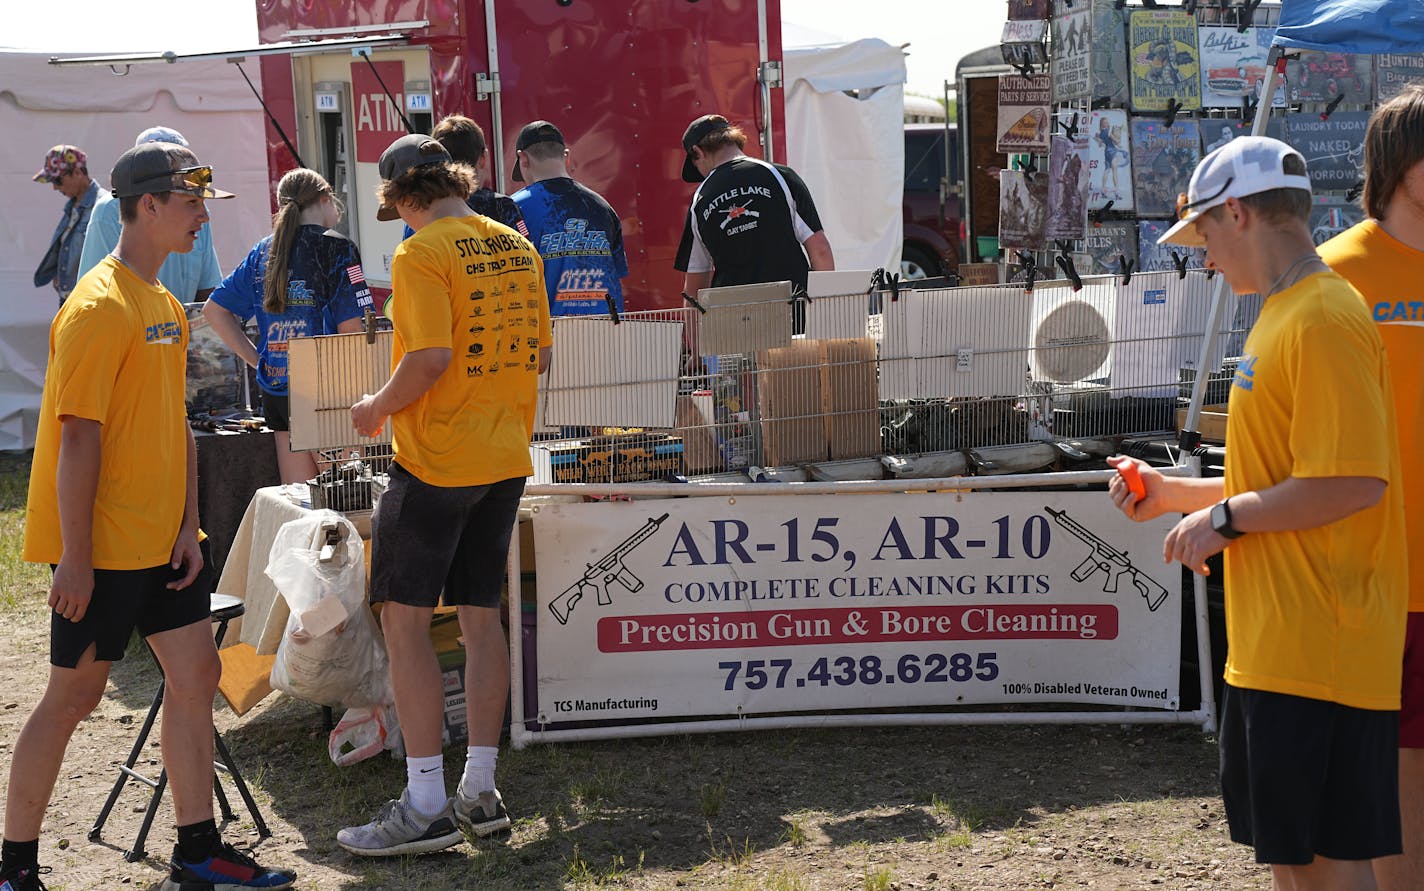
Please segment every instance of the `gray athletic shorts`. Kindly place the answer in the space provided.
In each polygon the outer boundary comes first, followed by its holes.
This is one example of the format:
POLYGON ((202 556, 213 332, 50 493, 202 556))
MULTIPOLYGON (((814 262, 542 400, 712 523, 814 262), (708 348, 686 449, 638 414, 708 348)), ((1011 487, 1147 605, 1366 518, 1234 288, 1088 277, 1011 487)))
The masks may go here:
POLYGON ((483 486, 443 487, 426 484, 393 461, 390 470, 390 486, 380 498, 372 519, 371 602, 391 601, 417 607, 433 607, 443 600, 445 606, 470 605, 497 608, 505 575, 508 548, 526 478, 518 477, 483 486))

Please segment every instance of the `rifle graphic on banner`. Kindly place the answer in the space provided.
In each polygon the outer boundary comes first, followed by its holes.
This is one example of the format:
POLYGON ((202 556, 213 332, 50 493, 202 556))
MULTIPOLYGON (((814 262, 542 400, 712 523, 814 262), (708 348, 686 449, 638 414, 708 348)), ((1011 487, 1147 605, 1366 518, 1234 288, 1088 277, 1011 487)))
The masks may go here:
POLYGON ((615 581, 623 586, 629 593, 636 593, 644 586, 644 582, 626 568, 623 561, 636 547, 653 535, 669 515, 665 513, 659 517, 650 519, 641 527, 597 562, 588 564, 583 576, 549 604, 549 608, 558 623, 565 626, 575 606, 590 587, 596 591, 599 605, 606 606, 612 603, 609 585, 615 581))
POLYGON ((1137 568, 1128 558, 1126 553, 1115 548, 1062 511, 1046 507, 1047 512, 1059 525, 1091 547, 1092 551, 1071 574, 1074 581, 1082 582, 1099 569, 1107 574, 1102 589, 1104 593, 1117 593, 1120 579, 1125 573, 1146 601, 1150 611, 1156 611, 1169 593, 1163 586, 1137 568))

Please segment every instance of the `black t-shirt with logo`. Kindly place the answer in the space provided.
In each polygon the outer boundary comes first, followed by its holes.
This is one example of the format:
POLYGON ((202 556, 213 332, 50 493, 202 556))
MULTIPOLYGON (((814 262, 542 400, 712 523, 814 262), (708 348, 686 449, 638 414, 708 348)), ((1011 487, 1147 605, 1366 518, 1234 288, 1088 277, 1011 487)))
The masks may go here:
POLYGON ((801 243, 823 229, 812 198, 803 180, 791 168, 743 156, 715 167, 694 194, 675 265, 678 270, 697 273, 713 270, 712 287, 782 281, 805 288, 809 266, 801 243))

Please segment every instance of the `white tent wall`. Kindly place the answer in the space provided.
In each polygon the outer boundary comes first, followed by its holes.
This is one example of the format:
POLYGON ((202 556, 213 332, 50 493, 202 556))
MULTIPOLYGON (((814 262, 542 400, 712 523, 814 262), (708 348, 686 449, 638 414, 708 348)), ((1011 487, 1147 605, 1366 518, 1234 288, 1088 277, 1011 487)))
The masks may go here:
MULTIPOLYGON (((90 174, 106 189, 112 164, 144 128, 161 124, 182 131, 201 160, 215 166, 215 184, 238 194, 238 198, 207 203, 222 271, 229 271, 271 227, 263 113, 234 65, 209 61, 135 65, 122 77, 101 66, 58 67, 47 65, 48 53, 0 53, 0 133, 6 134, 7 147, 0 159, 0 350, 0 449, 21 449, 33 446, 48 346, 48 329, 57 308, 53 288, 32 286, 33 271, 46 250, 63 208, 64 199, 48 185, 30 181, 51 145, 74 143, 87 153, 90 174)), ((247 64, 248 74, 261 89, 257 65, 247 64)))
POLYGON ((787 162, 805 180, 814 199, 839 269, 898 269, 903 238, 903 182, 904 178, 903 95, 906 72, 903 52, 879 39, 864 39, 838 46, 787 49, 783 55, 787 128, 787 162))

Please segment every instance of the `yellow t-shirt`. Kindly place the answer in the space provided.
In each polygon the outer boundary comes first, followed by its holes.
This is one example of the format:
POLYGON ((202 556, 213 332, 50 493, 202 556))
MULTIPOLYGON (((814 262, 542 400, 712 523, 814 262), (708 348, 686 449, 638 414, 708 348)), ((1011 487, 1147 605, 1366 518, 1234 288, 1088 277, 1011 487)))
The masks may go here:
POLYGON ((453 360, 435 384, 417 400, 392 416, 394 450, 400 464, 425 483, 446 487, 484 485, 532 473, 529 446, 535 414, 539 348, 552 345, 549 311, 544 293, 542 260, 528 241, 513 230, 481 215, 441 218, 419 230, 399 246, 392 261, 392 295, 387 308, 395 329, 392 370, 406 353, 429 348, 450 348, 453 360))
POLYGON ((184 309, 166 289, 148 284, 110 256, 83 277, 62 306, 51 327, 47 368, 29 487, 23 558, 36 563, 58 563, 63 551, 57 499, 57 473, 62 415, 93 420, 101 423, 101 464, 93 517, 93 567, 128 571, 168 564, 182 519, 187 486, 186 355, 189 333, 184 309))
POLYGON ((1409 610, 1424 613, 1424 467, 1418 459, 1424 455, 1424 254, 1397 241, 1372 220, 1366 220, 1320 246, 1320 255, 1363 295, 1389 359, 1402 467, 1401 486, 1406 507, 1406 548, 1409 555, 1409 610))
POLYGON ((1314 275, 1267 299, 1247 341, 1229 396, 1225 495, 1268 489, 1288 478, 1375 477, 1391 483, 1377 505, 1325 526, 1301 531, 1250 533, 1231 543, 1225 552, 1228 653, 1225 680, 1234 686, 1331 701, 1362 709, 1398 710, 1406 610, 1402 499, 1397 485, 1399 465, 1387 364, 1377 333, 1356 292, 1338 275, 1328 272, 1314 275))

